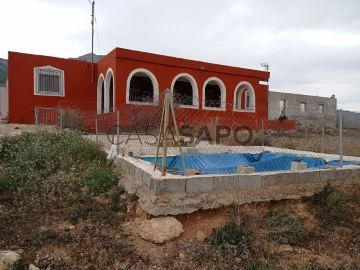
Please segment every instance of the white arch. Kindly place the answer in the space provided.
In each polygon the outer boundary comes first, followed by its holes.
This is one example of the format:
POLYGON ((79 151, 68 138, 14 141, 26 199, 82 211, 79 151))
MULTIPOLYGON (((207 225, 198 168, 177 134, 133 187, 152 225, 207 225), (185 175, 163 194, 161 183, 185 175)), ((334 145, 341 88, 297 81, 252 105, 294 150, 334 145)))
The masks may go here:
POLYGON ((174 87, 177 80, 182 77, 188 79, 192 87, 193 94, 192 96, 193 100, 192 104, 194 105, 179 105, 179 107, 188 108, 194 108, 198 109, 199 107, 199 97, 197 83, 194 77, 191 75, 187 73, 179 73, 173 80, 171 86, 171 90, 174 91, 174 87))
POLYGON ((233 111, 238 111, 255 112, 256 108, 256 101, 255 92, 253 87, 250 83, 246 81, 241 81, 236 87, 234 93, 233 111), (242 98, 241 100, 242 95, 245 90, 249 91, 249 95, 250 97, 249 104, 246 104, 246 99, 245 102, 245 109, 241 109, 242 107, 242 98))
MULTIPOLYGON (((104 83, 105 79, 104 80, 104 75, 101 73, 98 79, 97 90, 97 112, 98 114, 102 113, 101 103, 102 97, 102 87, 104 83)), ((105 84, 104 86, 104 91, 105 89, 105 84)))
POLYGON ((150 71, 146 69, 142 68, 140 68, 133 70, 129 75, 127 80, 126 93, 126 103, 129 104, 142 104, 142 105, 146 104, 150 104, 157 105, 159 101, 159 87, 158 82, 154 74, 150 71), (130 83, 133 76, 138 73, 143 73, 147 75, 151 80, 153 85, 153 102, 146 102, 130 101, 130 83))
POLYGON ((112 69, 113 68, 108 68, 107 73, 106 71, 105 88, 105 97, 104 101, 105 105, 105 113, 109 112, 111 107, 115 108, 115 92, 116 94, 115 87, 115 80, 114 73, 112 69), (113 104, 110 104, 110 89, 111 75, 113 79, 113 104))
POLYGON ((207 110, 218 110, 225 111, 226 109, 226 89, 225 85, 222 80, 216 77, 209 77, 205 82, 203 86, 202 97, 202 109, 207 110), (221 107, 219 108, 213 107, 209 107, 205 106, 205 90, 207 83, 214 81, 219 85, 221 92, 221 107))

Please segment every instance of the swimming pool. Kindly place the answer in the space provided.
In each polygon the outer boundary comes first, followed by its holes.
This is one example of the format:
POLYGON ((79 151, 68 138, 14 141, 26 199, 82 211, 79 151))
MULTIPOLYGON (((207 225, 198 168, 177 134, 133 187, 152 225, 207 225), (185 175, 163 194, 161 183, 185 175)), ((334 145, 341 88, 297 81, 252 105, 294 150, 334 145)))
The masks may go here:
MULTIPOLYGON (((256 172, 277 171, 282 171, 291 170, 291 162, 305 162, 308 169, 315 169, 328 168, 334 166, 339 166, 340 162, 339 160, 335 160, 327 161, 322 158, 314 158, 292 154, 278 153, 263 152, 258 154, 242 153, 210 154, 184 154, 185 164, 186 169, 193 169, 199 171, 202 175, 215 174, 233 174, 237 173, 237 167, 242 166, 251 166, 255 168, 256 172)), ((180 155, 167 157, 167 168, 174 172, 176 174, 183 174, 183 167, 180 155)), ((154 163, 156 157, 142 157, 142 159, 151 163, 154 163)), ((360 162, 354 162, 344 161, 344 165, 360 165, 360 162)), ((159 156, 158 164, 162 164, 162 158, 159 156)))

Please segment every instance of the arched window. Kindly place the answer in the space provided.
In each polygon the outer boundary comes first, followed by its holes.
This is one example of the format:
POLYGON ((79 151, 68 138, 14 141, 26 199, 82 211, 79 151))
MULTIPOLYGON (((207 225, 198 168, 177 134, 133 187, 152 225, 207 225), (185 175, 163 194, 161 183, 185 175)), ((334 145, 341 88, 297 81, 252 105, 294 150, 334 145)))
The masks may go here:
POLYGON ((213 77, 208 79, 207 79, 203 87, 203 109, 212 110, 225 110, 226 106, 226 89, 224 84, 220 79, 213 77))
POLYGON ((104 101, 105 105, 105 112, 113 112, 114 110, 115 105, 114 98, 115 89, 114 84, 114 74, 112 69, 110 68, 109 68, 106 75, 105 86, 105 97, 104 101))
POLYGON ((243 81, 238 84, 235 89, 234 94, 234 111, 246 111, 255 112, 256 107, 255 96, 255 92, 252 86, 249 82, 243 81))
POLYGON ((97 110, 98 114, 103 113, 104 113, 105 107, 105 92, 104 77, 101 73, 98 79, 97 92, 97 110))
POLYGON ((158 83, 155 76, 149 71, 145 69, 137 69, 132 71, 128 77, 127 83, 126 96, 127 103, 140 104, 148 103, 149 104, 157 104, 158 100, 159 92, 158 83))
POLYGON ((198 108, 199 103, 198 100, 198 91, 197 84, 194 78, 189 74, 185 73, 181 73, 175 77, 172 83, 171 88, 173 91, 174 98, 175 102, 179 107, 192 108, 198 108))

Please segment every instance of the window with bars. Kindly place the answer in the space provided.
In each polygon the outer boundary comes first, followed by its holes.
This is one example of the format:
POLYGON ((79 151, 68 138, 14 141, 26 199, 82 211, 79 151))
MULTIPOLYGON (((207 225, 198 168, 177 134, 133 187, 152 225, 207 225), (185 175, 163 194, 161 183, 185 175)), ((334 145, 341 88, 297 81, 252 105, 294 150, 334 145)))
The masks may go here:
POLYGON ((63 96, 65 95, 64 90, 64 71, 55 68, 50 66, 44 67, 38 67, 34 69, 34 94, 39 95, 44 95, 63 96))

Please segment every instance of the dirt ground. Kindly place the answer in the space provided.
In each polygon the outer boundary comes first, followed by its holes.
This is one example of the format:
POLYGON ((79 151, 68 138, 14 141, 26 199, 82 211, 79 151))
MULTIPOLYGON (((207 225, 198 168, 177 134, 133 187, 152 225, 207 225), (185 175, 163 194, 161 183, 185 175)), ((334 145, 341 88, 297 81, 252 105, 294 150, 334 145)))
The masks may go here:
POLYGON ((180 215, 176 217, 183 225, 184 232, 177 240, 161 245, 153 244, 141 239, 138 234, 138 226, 142 220, 150 217, 145 215, 139 216, 133 215, 123 227, 131 234, 131 240, 137 253, 142 257, 148 258, 152 268, 161 269, 221 269, 217 267, 225 269, 356 269, 360 263, 360 203, 359 196, 360 189, 358 185, 355 189, 346 191, 349 197, 346 213, 350 215, 331 229, 323 227, 322 221, 318 215, 318 210, 309 199, 299 200, 286 200, 278 202, 271 202, 257 203, 228 207, 214 210, 198 211, 192 214, 180 215), (236 257, 227 258, 215 253, 198 235, 209 237, 212 233, 214 228, 220 228, 230 221, 243 225, 251 235, 253 254, 250 260, 262 262, 262 267, 268 263, 269 268, 238 268, 235 263, 232 267, 224 261, 228 260, 243 260, 236 257), (309 240, 298 245, 282 245, 269 239, 266 231, 263 227, 266 217, 273 209, 283 209, 292 214, 302 222, 311 235, 309 240), (324 268, 308 268, 313 264, 320 265, 324 268), (212 254, 208 254, 211 250, 212 254))
POLYGON ((55 127, 49 126, 42 126, 39 128, 38 129, 35 125, 19 124, 0 124, 0 136, 13 135, 18 135, 22 133, 23 132, 34 132, 38 130, 50 130, 55 129, 55 127))
MULTIPOLYGON (((299 150, 311 151, 315 152, 331 154, 339 154, 339 135, 336 131, 330 134, 317 134, 302 132, 303 133, 298 132, 293 134, 277 135, 270 135, 266 136, 266 141, 270 144, 269 146, 285 148, 299 150)), ((360 129, 345 129, 343 132, 343 151, 344 155, 351 156, 360 156, 360 129)))

